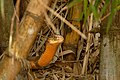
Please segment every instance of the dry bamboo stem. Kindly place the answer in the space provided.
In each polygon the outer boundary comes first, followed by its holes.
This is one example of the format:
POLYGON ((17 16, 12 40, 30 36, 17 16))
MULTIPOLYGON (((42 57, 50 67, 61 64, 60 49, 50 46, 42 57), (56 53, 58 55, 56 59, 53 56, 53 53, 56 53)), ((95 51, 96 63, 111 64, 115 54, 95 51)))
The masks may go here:
MULTIPOLYGON (((89 52, 91 41, 91 34, 89 32, 88 36, 87 44, 86 49, 86 53, 87 53, 84 58, 82 71, 81 74, 85 74, 86 69, 87 71, 87 66, 90 53, 89 52)), ((91 13, 90 21, 89 26, 89 31, 92 29, 93 17, 93 13, 91 13)))
MULTIPOLYGON (((8 54, 9 55, 10 52, 11 55, 13 55, 10 57, 11 56, 7 56, 5 54, 5 56, 0 63, 0 80, 13 80, 15 77, 19 72, 21 68, 21 63, 20 65, 19 59, 22 59, 23 60, 28 56, 30 49, 32 46, 37 35, 37 34, 39 31, 42 25, 43 25, 44 18, 43 14, 44 15, 43 11, 46 9, 43 7, 41 7, 43 6, 37 3, 43 0, 38 0, 31 0, 27 8, 26 14, 23 18, 21 22, 19 31, 18 32, 18 41, 14 40, 12 45, 12 49, 8 53, 8 50, 7 49, 4 53, 8 54), (16 58, 18 59, 14 60, 14 64, 12 64, 12 60, 12 56, 15 56, 15 58, 16 58), (13 54, 15 53, 16 55, 13 54)), ((48 5, 50 2, 50 0, 44 0, 43 1, 44 2, 44 4, 48 5)), ((14 39, 16 39, 15 37, 17 36, 15 36, 14 39)))
POLYGON ((32 68, 36 69, 37 68, 47 66, 52 60, 57 50, 59 45, 61 44, 59 43, 62 43, 64 39, 63 37, 59 35, 55 35, 55 37, 53 38, 49 38, 47 44, 46 45, 46 49, 37 62, 38 63, 32 62, 31 63, 32 68))
POLYGON ((41 1, 41 3, 40 4, 44 6, 42 7, 44 7, 52 13, 62 21, 66 24, 72 29, 80 35, 83 39, 87 39, 87 37, 85 36, 86 35, 81 32, 69 22, 64 18, 61 16, 48 6, 46 5, 41 1))

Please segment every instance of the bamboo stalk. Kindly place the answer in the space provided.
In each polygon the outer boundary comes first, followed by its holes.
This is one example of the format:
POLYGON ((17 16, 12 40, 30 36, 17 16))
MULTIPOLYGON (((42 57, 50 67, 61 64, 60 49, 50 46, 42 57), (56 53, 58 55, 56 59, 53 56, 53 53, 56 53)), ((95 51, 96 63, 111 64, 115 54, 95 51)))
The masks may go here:
MULTIPOLYGON (((4 53, 8 55, 11 54, 11 56, 6 56, 5 54, 5 56, 0 63, 0 80, 11 80, 15 79, 16 75, 18 74, 20 70, 22 65, 21 64, 19 60, 23 60, 28 56, 30 49, 32 46, 37 35, 37 34, 42 26, 44 21, 44 15, 43 11, 46 9, 42 7, 43 6, 37 3, 43 0, 32 0, 31 0, 27 8, 26 15, 25 14, 20 24, 20 28, 18 32, 18 41, 14 40, 12 46, 12 48, 9 53, 8 48, 4 53), (13 56, 14 56, 16 60, 14 60, 14 64, 12 64, 12 60, 13 56), (13 54, 15 53, 16 55, 13 54)), ((44 4, 48 5, 50 2, 50 0, 44 0, 44 4)), ((17 36, 15 36, 14 39, 16 39, 15 37, 17 36)))
MULTIPOLYGON (((87 53, 84 58, 82 72, 81 70, 81 74, 85 74, 86 70, 87 70, 87 66, 90 53, 89 51, 91 42, 91 34, 89 32, 88 36, 87 44, 86 49, 86 53, 87 53)), ((92 29, 93 17, 93 13, 91 13, 89 26, 89 31, 92 29)))

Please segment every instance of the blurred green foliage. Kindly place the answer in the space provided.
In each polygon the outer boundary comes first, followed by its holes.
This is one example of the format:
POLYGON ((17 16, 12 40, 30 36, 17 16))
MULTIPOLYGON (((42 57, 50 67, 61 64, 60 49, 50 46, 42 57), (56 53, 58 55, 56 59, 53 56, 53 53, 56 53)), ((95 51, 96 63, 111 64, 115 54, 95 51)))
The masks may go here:
POLYGON ((97 21, 101 19, 101 18, 107 14, 108 14, 107 10, 109 9, 110 16, 109 14, 108 21, 106 31, 107 33, 109 30, 110 26, 112 22, 112 19, 115 13, 119 10, 120 10, 120 0, 90 0, 92 2, 89 2, 89 0, 72 0, 73 1, 69 2, 67 6, 69 7, 67 8, 70 8, 77 4, 77 3, 81 3, 79 2, 83 3, 83 11, 80 15, 80 19, 78 20, 84 20, 84 25, 86 23, 88 16, 90 16, 91 13, 93 13, 95 21, 96 20, 97 21), (99 7, 102 6, 101 8, 99 7))
MULTIPOLYGON (((110 10, 110 14, 108 19, 107 30, 106 30, 108 33, 111 23, 112 23, 112 19, 115 13, 119 10, 120 10, 120 0, 103 0, 105 1, 101 0, 91 0, 91 2, 88 1, 90 0, 69 0, 69 2, 67 6, 69 8, 70 8, 79 3, 83 3, 83 11, 80 15, 79 21, 82 20, 84 20, 84 25, 86 23, 88 16, 90 16, 91 13, 93 13, 95 21, 96 20, 97 21, 101 19, 106 13, 106 11, 109 5, 111 5, 110 10), (99 7, 102 3, 102 6, 100 10, 99 11, 99 7)), ((3 20, 5 18, 4 9, 4 0, 0 0, 0 8, 1 12, 0 10, 2 18, 3 20)))

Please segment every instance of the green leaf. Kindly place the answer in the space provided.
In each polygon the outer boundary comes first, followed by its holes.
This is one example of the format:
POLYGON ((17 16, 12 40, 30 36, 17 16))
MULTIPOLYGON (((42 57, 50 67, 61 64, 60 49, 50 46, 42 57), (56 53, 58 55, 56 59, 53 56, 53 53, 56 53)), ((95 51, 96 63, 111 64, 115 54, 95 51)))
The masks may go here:
POLYGON ((107 7, 108 7, 110 0, 105 0, 105 3, 100 13, 100 17, 102 17, 105 12, 107 7))
POLYGON ((108 19, 107 28, 106 27, 106 32, 107 34, 109 30, 111 25, 114 13, 111 13, 108 19))
POLYGON ((91 8, 94 16, 97 21, 99 17, 99 16, 97 8, 93 5, 91 3, 91 8))
POLYGON ((87 10, 88 0, 84 0, 84 6, 83 10, 84 14, 84 25, 86 23, 87 17, 87 10))
POLYGON ((112 2, 111 9, 111 13, 109 17, 108 16, 108 21, 106 30, 107 34, 109 30, 111 25, 114 14, 118 11, 116 9, 118 2, 117 4, 117 0, 115 0, 112 2))
POLYGON ((117 11, 120 10, 120 5, 119 6, 118 5, 116 9, 117 11))
POLYGON ((117 0, 116 4, 117 2, 117 5, 116 9, 117 11, 120 10, 120 0, 117 0))
POLYGON ((79 21, 81 21, 83 17, 83 14, 85 13, 81 12, 80 14, 79 21))
POLYGON ((98 8, 98 4, 99 5, 101 0, 95 0, 95 2, 94 6, 97 8, 98 8))

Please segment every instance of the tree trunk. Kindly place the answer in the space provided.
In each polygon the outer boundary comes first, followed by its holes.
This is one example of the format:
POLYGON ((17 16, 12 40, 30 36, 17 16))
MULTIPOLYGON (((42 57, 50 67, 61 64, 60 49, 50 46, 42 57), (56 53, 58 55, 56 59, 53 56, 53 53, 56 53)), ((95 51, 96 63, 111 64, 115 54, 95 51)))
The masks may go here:
POLYGON ((101 46, 100 61, 100 80, 119 80, 120 78, 120 45, 119 47, 120 43, 120 11, 118 11, 113 18, 112 24, 111 26, 108 34, 106 34, 106 28, 107 22, 106 22, 107 20, 103 22, 103 24, 101 28, 102 28, 101 31, 102 34, 101 35, 102 39, 101 42, 101 46))
POLYGON ((21 67, 22 66, 20 61, 24 61, 28 55, 31 47, 34 42, 35 38, 36 38, 37 34, 42 26, 44 21, 44 13, 43 13, 45 9, 40 3, 41 1, 45 2, 43 3, 47 5, 50 3, 50 0, 31 0, 27 8, 26 14, 24 16, 20 24, 20 28, 19 29, 17 38, 13 38, 18 40, 14 40, 13 44, 12 45, 12 49, 8 50, 8 49, 3 53, 7 54, 5 55, 0 63, 1 67, 0 65, 0 80, 13 80, 18 73, 20 71, 21 67), (12 61, 13 59, 14 56, 15 58, 14 62, 12 61))
MULTIPOLYGON (((79 34, 70 28, 66 27, 68 28, 65 28, 65 40, 63 44, 64 45, 63 48, 65 50, 71 50, 75 53, 77 52, 78 43, 80 38, 79 34)), ((67 17, 71 22, 75 27, 76 25, 76 28, 80 30, 81 28, 81 24, 79 20, 82 9, 82 6, 80 2, 79 4, 78 4, 74 6, 70 9, 68 17, 67 17)), ((66 55, 65 58, 65 60, 70 61, 76 60, 75 59, 75 54, 69 54, 70 55, 66 55)), ((67 64, 71 67, 73 67, 73 64, 69 63, 65 63, 67 64)))

